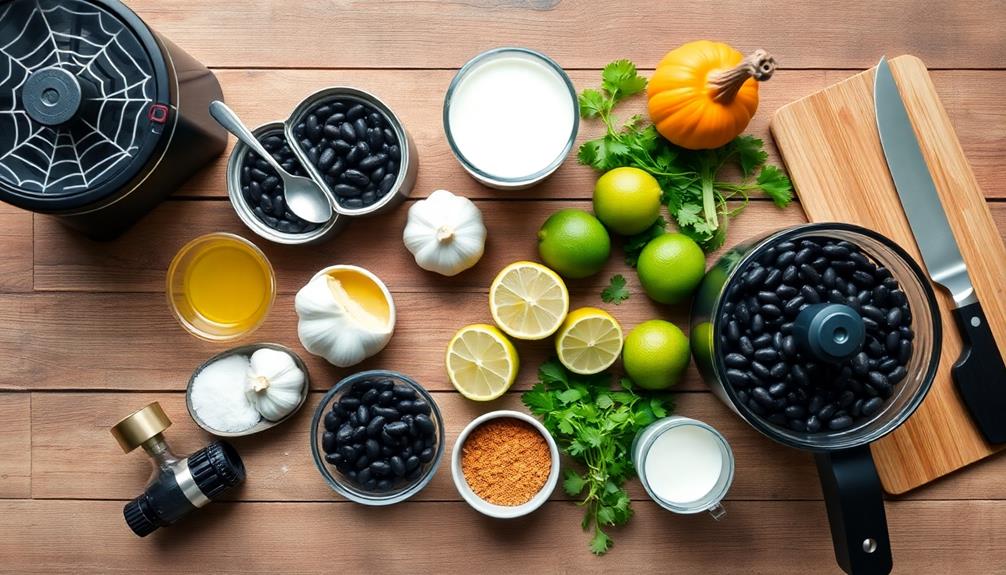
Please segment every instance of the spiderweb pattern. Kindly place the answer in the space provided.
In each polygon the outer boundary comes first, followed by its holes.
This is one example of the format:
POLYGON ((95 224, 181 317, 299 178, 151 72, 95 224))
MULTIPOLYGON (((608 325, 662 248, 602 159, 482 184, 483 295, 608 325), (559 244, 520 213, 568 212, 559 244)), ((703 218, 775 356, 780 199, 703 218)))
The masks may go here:
POLYGON ((95 6, 80 0, 0 0, 0 179, 22 190, 49 196, 69 195, 97 186, 121 171, 139 149, 147 122, 145 111, 154 98, 155 82, 151 74, 151 65, 135 36, 118 19, 95 6), (78 116, 66 125, 50 127, 34 122, 24 110, 19 100, 22 88, 32 72, 57 66, 76 76, 82 88, 83 99, 78 116))

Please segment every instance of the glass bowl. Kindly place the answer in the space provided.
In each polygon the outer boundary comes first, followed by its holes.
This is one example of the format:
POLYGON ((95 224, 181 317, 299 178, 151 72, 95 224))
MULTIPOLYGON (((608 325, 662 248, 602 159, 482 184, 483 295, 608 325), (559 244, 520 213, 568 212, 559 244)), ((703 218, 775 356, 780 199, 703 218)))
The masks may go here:
POLYGON ((444 451, 444 423, 439 409, 433 398, 419 383, 400 373, 383 370, 372 370, 357 373, 341 380, 326 393, 316 410, 311 423, 311 450, 315 465, 327 483, 339 494, 354 502, 371 506, 387 506, 406 500, 420 491, 430 483, 442 459, 444 451), (432 460, 421 464, 421 472, 413 479, 401 482, 384 491, 364 489, 325 460, 325 454, 322 448, 323 435, 326 431, 324 420, 325 416, 341 398, 356 386, 365 384, 369 380, 390 381, 397 385, 404 385, 414 390, 418 397, 430 406, 430 416, 435 428, 432 460))
MULTIPOLYGON (((204 340, 218 342, 232 341, 248 335, 260 327, 268 315, 275 300, 277 285, 274 269, 265 254, 252 242, 236 234, 220 232, 201 235, 187 243, 176 253, 169 266, 166 277, 166 294, 169 306, 178 323, 192 335, 204 340), (263 278, 265 292, 255 308, 245 318, 224 320, 209 317, 201 311, 190 293, 189 274, 201 264, 206 269, 206 257, 221 249, 237 251, 250 258, 263 278)), ((203 292, 214 289, 206 285, 199 285, 203 292)), ((219 280, 225 276, 218 273, 215 279, 219 280)))

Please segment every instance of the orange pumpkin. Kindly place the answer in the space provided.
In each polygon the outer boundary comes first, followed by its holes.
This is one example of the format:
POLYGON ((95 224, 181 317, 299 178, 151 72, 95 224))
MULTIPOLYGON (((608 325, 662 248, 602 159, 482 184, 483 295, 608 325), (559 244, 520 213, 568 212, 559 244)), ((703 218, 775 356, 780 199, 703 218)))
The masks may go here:
POLYGON ((758 82, 770 78, 775 68, 775 61, 766 51, 758 50, 746 58, 727 44, 702 40, 683 45, 665 55, 657 67, 648 85, 648 108, 651 119, 659 133, 673 143, 688 149, 709 149, 723 146, 742 133, 758 107, 758 82))

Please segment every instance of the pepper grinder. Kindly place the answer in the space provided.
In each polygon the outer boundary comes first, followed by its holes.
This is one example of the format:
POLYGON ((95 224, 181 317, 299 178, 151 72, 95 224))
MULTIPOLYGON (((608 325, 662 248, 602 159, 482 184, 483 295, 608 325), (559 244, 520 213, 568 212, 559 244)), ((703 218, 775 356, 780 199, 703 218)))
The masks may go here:
POLYGON ((202 449, 186 457, 177 457, 162 434, 172 424, 158 402, 153 402, 122 419, 111 428, 111 433, 126 454, 141 446, 152 461, 153 472, 144 492, 124 506, 123 512, 126 523, 137 536, 144 537, 161 527, 170 526, 190 513, 218 498, 226 491, 245 480, 245 467, 239 455, 231 445, 223 441, 214 441, 202 449))

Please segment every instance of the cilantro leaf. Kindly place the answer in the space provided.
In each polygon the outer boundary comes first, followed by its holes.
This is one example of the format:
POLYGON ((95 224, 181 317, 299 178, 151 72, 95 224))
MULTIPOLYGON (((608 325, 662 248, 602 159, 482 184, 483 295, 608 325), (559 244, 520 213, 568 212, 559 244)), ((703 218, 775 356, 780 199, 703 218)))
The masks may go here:
POLYGON ((756 180, 758 187, 768 196, 769 196, 778 207, 786 207, 793 200, 793 191, 791 181, 778 167, 772 165, 768 165, 763 167, 756 180))
POLYGON ((609 63, 602 71, 602 86, 604 90, 611 94, 615 101, 637 94, 645 89, 647 82, 646 78, 638 75, 636 67, 631 61, 622 59, 609 63))
POLYGON ((594 118, 610 112, 612 103, 599 91, 595 89, 586 89, 579 94, 578 100, 582 117, 587 118, 594 118))
POLYGON ((574 470, 567 470, 563 485, 564 491, 569 495, 574 497, 580 495, 587 483, 583 477, 574 470))
POLYGON ((590 542, 590 550, 596 555, 601 555, 607 552, 612 545, 612 540, 603 531, 596 527, 594 536, 590 542))
POLYGON ((610 285, 602 290, 601 295, 602 302, 618 305, 630 297, 630 293, 626 286, 626 280, 622 274, 616 274, 610 278, 610 285))
POLYGON ((764 165, 768 157, 768 153, 764 149, 764 141, 749 135, 741 135, 730 144, 736 153, 738 162, 744 177, 749 177, 759 168, 764 165))
POLYGON ((566 470, 562 487, 569 495, 579 498, 585 513, 581 524, 584 530, 594 530, 589 548, 600 555, 610 549, 612 541, 603 528, 625 524, 632 516, 630 499, 623 486, 635 473, 631 460, 631 446, 634 438, 641 428, 655 419, 657 414, 668 414, 673 406, 666 395, 638 395, 631 380, 622 378, 618 388, 612 388, 611 374, 606 372, 593 375, 579 375, 568 371, 554 358, 539 366, 539 382, 522 395, 522 399, 543 422, 555 439, 561 451, 583 467, 582 471, 566 470))

